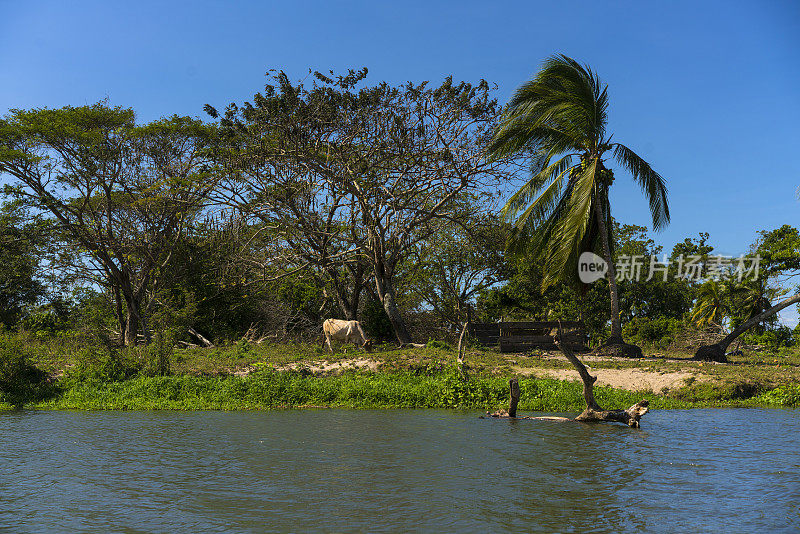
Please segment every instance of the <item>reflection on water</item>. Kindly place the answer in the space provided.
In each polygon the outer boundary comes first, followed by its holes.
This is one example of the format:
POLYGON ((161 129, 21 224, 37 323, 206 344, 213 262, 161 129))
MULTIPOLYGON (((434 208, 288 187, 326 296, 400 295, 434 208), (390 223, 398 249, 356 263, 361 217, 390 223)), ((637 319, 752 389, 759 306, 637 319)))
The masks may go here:
POLYGON ((0 414, 0 525, 13 532, 134 532, 397 531, 522 532, 798 532, 800 526, 800 410, 739 410, 653 411, 644 418, 642 431, 620 426, 538 421, 480 420, 475 412, 319 410, 262 412, 25 412, 0 414))

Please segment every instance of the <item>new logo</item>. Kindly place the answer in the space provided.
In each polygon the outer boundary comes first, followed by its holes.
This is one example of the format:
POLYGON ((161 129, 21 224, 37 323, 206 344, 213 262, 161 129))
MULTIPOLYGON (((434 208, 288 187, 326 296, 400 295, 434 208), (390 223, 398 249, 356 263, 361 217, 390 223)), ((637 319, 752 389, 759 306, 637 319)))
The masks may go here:
POLYGON ((578 263, 578 271, 579 279, 585 284, 590 284, 602 278, 605 278, 608 270, 608 264, 603 258, 591 252, 587 251, 580 255, 578 263))

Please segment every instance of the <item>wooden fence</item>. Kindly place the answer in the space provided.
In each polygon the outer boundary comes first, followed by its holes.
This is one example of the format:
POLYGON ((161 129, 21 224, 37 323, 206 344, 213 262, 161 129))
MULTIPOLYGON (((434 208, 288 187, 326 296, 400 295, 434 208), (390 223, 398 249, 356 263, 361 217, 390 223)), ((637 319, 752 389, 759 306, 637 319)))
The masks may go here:
POLYGON ((468 333, 480 344, 486 346, 498 346, 501 352, 522 352, 538 348, 539 349, 556 350, 555 339, 559 326, 562 328, 562 342, 567 343, 576 351, 589 350, 586 346, 587 338, 585 326, 581 321, 530 321, 528 322, 470 323, 468 323, 468 333))

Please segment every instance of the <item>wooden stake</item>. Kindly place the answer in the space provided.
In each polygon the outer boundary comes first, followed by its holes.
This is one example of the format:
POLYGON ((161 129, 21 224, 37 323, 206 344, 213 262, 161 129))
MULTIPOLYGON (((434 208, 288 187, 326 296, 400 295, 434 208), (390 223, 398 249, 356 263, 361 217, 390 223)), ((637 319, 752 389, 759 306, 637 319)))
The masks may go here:
POLYGON ((509 380, 510 390, 510 397, 508 415, 509 417, 516 418, 517 407, 520 397, 520 390, 518 380, 517 378, 513 378, 509 380))

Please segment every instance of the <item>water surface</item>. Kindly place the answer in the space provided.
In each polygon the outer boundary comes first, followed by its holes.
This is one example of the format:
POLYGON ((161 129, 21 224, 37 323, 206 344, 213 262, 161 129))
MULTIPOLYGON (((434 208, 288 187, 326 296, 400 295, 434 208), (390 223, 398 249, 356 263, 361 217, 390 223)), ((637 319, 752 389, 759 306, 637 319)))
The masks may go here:
POLYGON ((480 420, 475 412, 425 410, 302 410, 259 412, 0 412, 0 528, 12 532, 512 532, 800 532, 800 410, 712 409, 658 411, 645 415, 641 431, 622 426, 536 421, 480 420))

